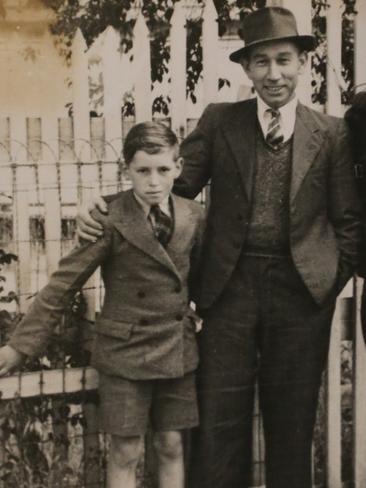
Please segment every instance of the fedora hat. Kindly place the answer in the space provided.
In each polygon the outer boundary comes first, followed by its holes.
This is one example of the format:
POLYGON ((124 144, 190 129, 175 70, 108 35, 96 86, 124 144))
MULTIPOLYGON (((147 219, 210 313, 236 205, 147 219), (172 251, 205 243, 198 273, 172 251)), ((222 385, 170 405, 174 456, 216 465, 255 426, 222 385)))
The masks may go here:
POLYGON ((239 63, 243 56, 247 54, 249 49, 260 44, 273 41, 293 41, 303 49, 307 51, 314 49, 315 43, 315 37, 311 35, 299 35, 295 18, 292 12, 282 7, 264 7, 250 14, 244 18, 242 25, 242 34, 244 41, 244 47, 231 53, 229 57, 231 61, 239 63))

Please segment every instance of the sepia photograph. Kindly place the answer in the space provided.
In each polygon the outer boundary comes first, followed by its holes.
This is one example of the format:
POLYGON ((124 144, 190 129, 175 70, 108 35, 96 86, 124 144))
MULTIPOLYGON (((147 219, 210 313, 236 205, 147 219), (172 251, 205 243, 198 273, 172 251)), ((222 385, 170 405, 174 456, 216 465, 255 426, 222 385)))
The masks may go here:
POLYGON ((0 488, 366 488, 366 136, 366 0, 0 0, 0 488))

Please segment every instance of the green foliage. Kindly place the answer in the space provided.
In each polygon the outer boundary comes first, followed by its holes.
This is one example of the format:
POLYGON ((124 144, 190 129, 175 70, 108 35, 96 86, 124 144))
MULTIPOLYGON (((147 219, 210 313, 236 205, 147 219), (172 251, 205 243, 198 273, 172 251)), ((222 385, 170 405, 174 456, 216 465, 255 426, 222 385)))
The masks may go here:
POLYGON ((312 11, 313 33, 316 39, 316 47, 312 59, 312 99, 313 103, 325 104, 326 99, 326 76, 327 66, 325 61, 326 57, 326 20, 325 15, 328 5, 327 1, 319 0, 312 0, 312 11))
POLYGON ((356 12, 355 8, 356 0, 344 0, 344 11, 342 21, 342 33, 343 37, 342 52, 342 75, 347 87, 345 91, 342 94, 342 99, 343 103, 349 104, 351 101, 354 85, 354 19, 356 12))
MULTIPOLYGON (((313 32, 316 38, 317 46, 313 58, 312 65, 313 79, 312 84, 313 88, 312 99, 313 103, 325 104, 327 96, 326 90, 327 76, 327 53, 326 30, 326 12, 329 7, 329 1, 321 0, 312 0, 313 18, 313 32)), ((344 6, 342 16, 342 76, 345 88, 339 85, 343 103, 349 103, 353 90, 354 80, 353 76, 354 72, 354 59, 353 55, 354 45, 354 34, 353 25, 356 12, 355 8, 356 0, 343 0, 344 6)))
MULTIPOLYGON (((67 432, 66 427, 68 423, 70 431, 74 431, 74 435, 81 435, 84 419, 80 409, 74 409, 74 413, 65 401, 57 402, 46 397, 27 398, 0 402, 1 461, 0 466, 0 478, 7 488, 48 488, 79 487, 83 486, 84 470, 81 442, 78 455, 79 462, 77 466, 73 465, 68 459, 66 454, 71 441, 67 436, 58 434, 60 432, 67 432), (57 428, 60 424, 65 427, 65 431, 57 428)), ((103 459, 99 452, 93 461, 100 464, 103 459)), ((69 401, 76 400, 70 397, 69 401)))
MULTIPOLYGON (((85 420, 80 407, 71 409, 71 404, 76 405, 86 402, 96 403, 95 392, 81 391, 62 399, 61 396, 50 398, 42 396, 24 399, 20 398, 13 400, 0 402, 0 481, 8 488, 47 488, 80 487, 84 485, 84 470, 88 468, 84 464, 81 437, 79 451, 80 466, 73 466, 66 455, 71 441, 67 434, 74 430, 75 434, 81 436, 85 425, 85 420)), ((84 350, 81 332, 87 323, 84 317, 87 306, 80 292, 68 308, 58 331, 56 331, 43 358, 28 361, 24 369, 28 371, 61 367, 71 367, 87 365, 89 360, 89 353, 84 350)), ((5 344, 22 315, 16 312, 11 313, 6 310, 0 310, 0 323, 1 345, 5 344)), ((2 268, 18 259, 15 255, 0 249, 0 281, 5 283, 5 277, 1 273, 2 268)), ((7 304, 18 299, 15 292, 3 293, 4 288, 0 287, 0 301, 7 304)), ((104 458, 99 451, 94 457, 89 453, 87 462, 94 465, 104 462, 104 458)), ((41 226, 38 230, 41 236, 42 232, 41 226)))
MULTIPOLYGON (((137 3, 133 0, 90 0, 86 3, 79 0, 43 0, 45 4, 52 8, 56 13, 56 19, 51 28, 52 32, 57 35, 59 48, 66 58, 70 58, 70 49, 73 35, 79 27, 89 46, 108 26, 112 26, 121 34, 121 50, 127 52, 131 50, 133 28, 135 21, 135 14, 130 15, 137 3)), ((151 34, 151 83, 161 82, 168 69, 170 54, 168 39, 170 27, 170 20, 177 0, 142 0, 142 10, 151 34)), ((313 18, 313 31, 317 41, 317 47, 312 61, 313 83, 313 91, 312 98, 314 103, 324 104, 326 100, 326 21, 325 14, 330 0, 312 0, 313 18)), ((195 89, 202 72, 202 50, 200 40, 202 28, 202 18, 187 19, 187 95, 196 103, 195 89)), ((343 38, 342 59, 343 63, 342 74, 346 88, 342 94, 343 102, 348 103, 353 89, 353 25, 356 0, 344 0, 344 8, 342 24, 343 38)), ((228 31, 228 26, 236 25, 236 31, 241 35, 238 19, 242 20, 250 11, 266 6, 266 0, 214 0, 218 15, 219 36, 224 36, 228 31)), ((160 96, 153 103, 153 111, 167 115, 169 100, 160 96)), ((130 99, 122 110, 125 115, 133 115, 134 111, 133 100, 130 99)), ((195 0, 198 6, 204 6, 204 0, 195 0)))
MULTIPOLYGON (((0 303, 6 304, 10 304, 12 302, 17 301, 17 295, 12 291, 5 293, 3 285, 6 279, 1 273, 3 269, 4 265, 10 265, 12 262, 17 260, 17 256, 13 254, 2 249, 0 249, 0 303)), ((0 344, 4 343, 13 329, 19 318, 18 314, 12 313, 5 309, 0 309, 0 344)))
MULTIPOLYGON (((45 4, 53 9, 56 13, 56 19, 51 28, 52 33, 57 36, 59 50, 66 58, 70 60, 72 39, 77 28, 81 30, 88 46, 109 26, 113 27, 120 33, 121 39, 120 50, 125 53, 129 52, 132 46, 132 34, 135 21, 135 15, 130 15, 135 4, 133 0, 90 0, 86 3, 79 0, 43 0, 45 4)), ((168 71, 168 64, 170 57, 170 50, 167 42, 170 30, 170 20, 174 10, 174 4, 179 0, 142 0, 142 11, 147 23, 151 36, 151 77, 152 83, 161 82, 168 71)), ((187 18, 187 95, 196 103, 195 88, 202 72, 202 50, 200 39, 202 28, 202 18, 187 18)), ((219 16, 219 29, 220 35, 224 35, 233 9, 237 12, 238 17, 242 18, 253 9, 265 7, 266 0, 214 0, 219 16)), ((169 101, 161 96, 153 101, 153 111, 167 115, 169 101)), ((134 111, 133 100, 129 99, 122 109, 124 115, 133 115, 134 111)), ((203 7, 205 1, 197 0, 197 5, 203 7)))

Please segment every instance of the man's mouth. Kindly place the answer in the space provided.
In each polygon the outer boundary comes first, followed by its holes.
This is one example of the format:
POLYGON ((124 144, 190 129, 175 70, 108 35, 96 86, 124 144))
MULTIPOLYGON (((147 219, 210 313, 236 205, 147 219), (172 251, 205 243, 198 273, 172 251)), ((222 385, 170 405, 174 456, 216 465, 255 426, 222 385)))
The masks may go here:
POLYGON ((280 86, 266 86, 266 90, 270 93, 275 94, 279 93, 282 89, 284 87, 280 86))

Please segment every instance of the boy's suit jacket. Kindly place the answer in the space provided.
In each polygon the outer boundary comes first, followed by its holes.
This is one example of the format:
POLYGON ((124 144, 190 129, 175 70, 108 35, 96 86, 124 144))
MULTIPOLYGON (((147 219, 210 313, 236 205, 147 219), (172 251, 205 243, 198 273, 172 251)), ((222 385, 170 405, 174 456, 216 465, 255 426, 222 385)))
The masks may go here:
MULTIPOLYGON (((291 253, 295 266, 315 301, 320 304, 340 290, 351 276, 357 262, 361 229, 360 207, 355 189, 349 146, 343 120, 325 115, 298 104, 293 141, 292 174, 290 197, 290 241, 291 253)), ((224 289, 245 246, 246 237, 250 220, 253 184, 256 160, 256 140, 258 129, 256 99, 230 104, 214 104, 207 107, 196 128, 185 140, 181 146, 181 153, 185 162, 181 177, 177 180, 174 191, 182 196, 194 198, 211 178, 210 205, 203 248, 200 289, 197 300, 203 309, 211 306, 224 289)))
POLYGON ((176 196, 172 197, 175 224, 173 234, 166 251, 155 238, 143 211, 130 190, 122 193, 110 203, 108 217, 103 216, 104 236, 95 243, 84 243, 70 254, 61 260, 59 269, 51 277, 48 285, 39 292, 28 313, 19 325, 10 341, 10 346, 27 355, 37 355, 43 351, 53 329, 60 321, 66 304, 100 264, 105 287, 104 305, 96 323, 96 336, 91 363, 102 373, 133 379, 150 379, 179 377, 196 368, 198 359, 196 350, 194 312, 189 307, 189 294, 187 286, 190 270, 194 270, 200 251, 200 244, 203 227, 203 210, 199 204, 176 196))

